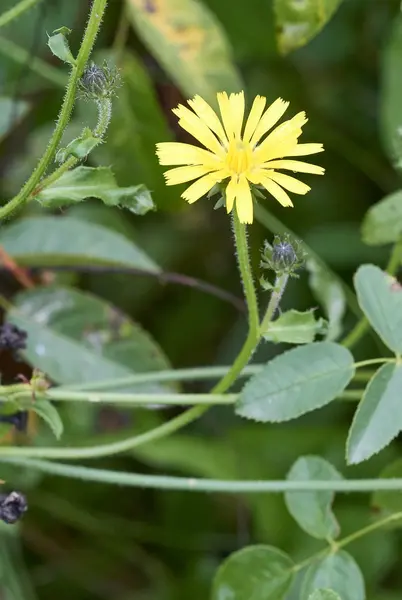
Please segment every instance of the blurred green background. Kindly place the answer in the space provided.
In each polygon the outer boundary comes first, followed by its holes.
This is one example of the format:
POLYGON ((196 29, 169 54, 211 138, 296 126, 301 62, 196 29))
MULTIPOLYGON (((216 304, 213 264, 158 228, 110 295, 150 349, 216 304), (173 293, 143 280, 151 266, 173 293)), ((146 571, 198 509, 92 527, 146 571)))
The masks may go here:
MULTIPOLYGON (((213 203, 204 199, 191 207, 181 200, 179 188, 166 188, 154 152, 154 143, 175 138, 184 140, 169 109, 197 91, 213 98, 213 92, 244 85, 249 100, 259 93, 272 101, 279 96, 291 101, 292 114, 305 109, 309 118, 303 141, 323 142, 326 152, 318 157, 327 172, 323 178, 302 177, 313 189, 306 197, 296 198, 294 210, 285 210, 268 198, 264 206, 300 237, 348 283, 361 262, 386 263, 389 249, 364 246, 360 236, 361 219, 370 206, 400 186, 396 168, 399 138, 393 128, 402 112, 402 38, 399 0, 343 0, 329 22, 308 43, 284 55, 277 50, 283 30, 275 20, 273 0, 206 0, 195 2, 180 0, 110 0, 93 60, 114 60, 122 70, 123 84, 116 99, 108 139, 89 159, 88 165, 112 165, 120 185, 147 184, 159 210, 140 218, 93 201, 54 213, 61 217, 69 216, 107 228, 135 243, 167 272, 197 277, 241 298, 229 220, 223 210, 212 211, 213 203), (166 23, 181 10, 176 40, 166 23), (223 62, 213 59, 216 50, 223 62)), ((250 543, 269 543, 283 548, 295 558, 304 558, 321 546, 301 532, 286 511, 281 495, 240 496, 126 489, 51 477, 3 466, 0 475, 10 485, 27 493, 30 509, 20 526, 0 528, 0 592, 7 599, 59 598, 132 600, 206 600, 213 575, 225 555, 250 543)), ((302 454, 318 454, 331 461, 346 476, 377 476, 382 467, 399 454, 397 443, 361 467, 346 467, 343 447, 353 408, 336 404, 287 425, 259 425, 239 420, 229 409, 215 409, 184 432, 124 455, 91 462, 93 466, 131 471, 225 478, 284 478, 292 463, 302 454)), ((0 191, 4 199, 18 192, 45 148, 57 116, 68 71, 46 48, 47 34, 64 25, 71 28, 70 47, 77 51, 89 9, 88 0, 45 0, 0 31, 0 191)), ((52 281, 88 291, 112 303, 151 334, 175 368, 231 362, 241 344, 245 329, 244 315, 230 303, 195 287, 127 273, 94 273, 82 268, 75 272, 51 272, 52 281)), ((97 443, 156 425, 177 411, 127 411, 78 405, 63 407, 66 444, 97 443)), ((396 532, 380 532, 349 547, 364 573, 370 600, 395 600, 401 597, 401 540, 396 532)), ((367 495, 337 497, 335 507, 344 535, 361 527, 376 513, 367 495)), ((316 304, 303 273, 287 290, 282 307, 302 310, 316 304)), ((70 140, 97 117, 89 105, 79 101, 65 137, 70 140)), ((256 221, 249 236, 257 276, 261 243, 275 234, 256 221)), ((2 356, 2 380, 10 384, 18 373, 30 374, 30 366, 2 356)), ((20 285, 3 269, 0 280, 1 292, 12 300, 20 285)), ((34 425, 34 444, 53 444, 51 434, 34 425)), ((357 349, 358 359, 372 355, 375 342, 366 337, 357 349)), ((261 347, 254 360, 260 361, 282 349, 261 347)), ((208 383, 184 385, 187 391, 207 391, 208 383)), ((343 331, 351 329, 356 317, 347 311, 343 331)), ((1 0, 1 11, 16 5, 16 0, 1 0)), ((20 217, 42 212, 34 204, 20 217)), ((298 599, 297 585, 288 600, 298 599)))

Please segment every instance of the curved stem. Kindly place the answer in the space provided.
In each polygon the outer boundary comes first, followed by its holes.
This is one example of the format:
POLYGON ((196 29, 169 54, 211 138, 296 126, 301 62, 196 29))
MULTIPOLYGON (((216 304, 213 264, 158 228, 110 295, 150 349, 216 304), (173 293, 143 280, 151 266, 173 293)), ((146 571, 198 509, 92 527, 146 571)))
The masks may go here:
POLYGON ((78 83, 93 47, 101 22, 106 6, 107 0, 94 0, 92 4, 91 12, 81 46, 77 58, 76 64, 72 69, 66 93, 56 126, 50 141, 45 151, 36 168, 17 196, 16 196, 5 205, 0 208, 0 219, 6 218, 15 210, 24 204, 35 189, 54 157, 59 143, 69 120, 74 105, 78 83))
POLYGON ((274 284, 274 288, 271 295, 266 312, 261 324, 260 329, 260 334, 263 335, 267 330, 270 322, 274 316, 277 310, 289 278, 289 274, 284 274, 277 276, 274 284))
MULTIPOLYGON (((100 393, 64 390, 56 389, 50 389, 46 391, 45 397, 50 400, 79 402, 86 401, 96 403, 123 404, 146 406, 151 405, 181 406, 201 404, 208 406, 219 405, 231 405, 236 401, 238 394, 154 394, 138 393, 138 394, 107 392, 100 393)), ((26 396, 26 391, 23 395, 26 396)))
POLYGON ((8 10, 4 12, 0 15, 0 28, 8 24, 15 19, 19 17, 22 13, 31 8, 43 0, 21 0, 19 3, 12 7, 8 10))

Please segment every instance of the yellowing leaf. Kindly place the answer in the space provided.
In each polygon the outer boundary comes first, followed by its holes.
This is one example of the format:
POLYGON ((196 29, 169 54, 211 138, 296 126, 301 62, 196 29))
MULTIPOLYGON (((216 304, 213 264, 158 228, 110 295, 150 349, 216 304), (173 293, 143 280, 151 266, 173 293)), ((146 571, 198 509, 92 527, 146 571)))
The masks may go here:
POLYGON ((173 80, 187 97, 199 94, 208 102, 214 102, 216 92, 221 91, 231 92, 240 90, 242 86, 240 78, 235 67, 231 61, 230 50, 224 31, 216 19, 204 5, 196 0, 126 0, 129 18, 137 34, 173 80))

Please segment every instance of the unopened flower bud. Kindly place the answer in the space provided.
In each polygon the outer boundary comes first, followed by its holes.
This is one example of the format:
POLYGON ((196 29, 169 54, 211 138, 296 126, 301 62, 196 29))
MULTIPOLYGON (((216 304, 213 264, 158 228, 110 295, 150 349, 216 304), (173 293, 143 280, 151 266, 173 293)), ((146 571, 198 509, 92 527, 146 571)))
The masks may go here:
POLYGON ((0 519, 8 524, 12 524, 19 520, 26 510, 27 510, 28 506, 25 496, 19 492, 14 491, 9 494, 0 494, 0 519))
POLYGON ((79 82, 79 88, 80 96, 88 100, 99 100, 103 98, 111 98, 120 84, 120 77, 117 68, 109 67, 105 62, 102 67, 101 67, 92 62, 86 69, 79 82))
POLYGON ((286 274, 292 276, 298 276, 294 273, 303 266, 305 255, 298 240, 291 240, 289 234, 282 236, 275 236, 272 246, 266 241, 264 247, 262 255, 261 267, 272 270, 278 275, 286 274))

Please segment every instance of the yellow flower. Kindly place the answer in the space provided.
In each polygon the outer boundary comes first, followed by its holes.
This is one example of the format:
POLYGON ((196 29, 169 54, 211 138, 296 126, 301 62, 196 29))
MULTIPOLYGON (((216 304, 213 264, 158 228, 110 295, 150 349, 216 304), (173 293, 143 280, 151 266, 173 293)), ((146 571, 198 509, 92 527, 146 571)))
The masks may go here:
POLYGON ((157 154, 161 165, 186 165, 166 171, 165 175, 167 186, 196 180, 181 196, 191 204, 212 189, 214 185, 228 179, 225 194, 227 213, 231 212, 235 203, 239 220, 243 223, 253 223, 253 199, 250 184, 262 186, 283 206, 294 206, 285 190, 298 194, 306 194, 310 187, 291 176, 277 172, 278 169, 304 173, 323 174, 324 168, 311 164, 285 158, 309 155, 323 151, 323 145, 316 143, 298 144, 298 139, 307 120, 305 113, 301 112, 279 125, 267 135, 283 115, 290 104, 279 98, 265 110, 266 98, 258 95, 254 101, 243 131, 245 105, 244 92, 228 95, 224 92, 217 94, 221 120, 214 111, 199 95, 188 101, 191 110, 181 104, 173 111, 179 119, 179 125, 201 143, 205 148, 184 143, 168 142, 157 144, 157 154))

